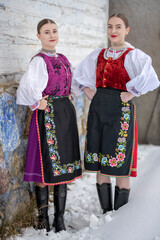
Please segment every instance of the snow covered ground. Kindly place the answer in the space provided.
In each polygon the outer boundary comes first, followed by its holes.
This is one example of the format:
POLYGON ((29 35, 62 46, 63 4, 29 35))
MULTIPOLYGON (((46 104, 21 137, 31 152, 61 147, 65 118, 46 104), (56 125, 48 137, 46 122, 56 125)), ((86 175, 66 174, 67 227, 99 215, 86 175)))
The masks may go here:
MULTIPOLYGON (((39 230, 37 231, 32 228, 25 229, 23 236, 17 236, 14 240, 160 240, 160 146, 146 145, 140 145, 138 151, 138 178, 131 178, 131 191, 129 203, 118 210, 109 213, 105 215, 102 214, 98 200, 95 183, 95 173, 84 173, 82 179, 78 179, 72 184, 68 185, 69 190, 68 192, 65 217, 65 221, 67 230, 56 234, 53 230, 49 233, 49 237, 45 235, 45 230, 39 230)), ((49 213, 50 217, 50 221, 52 224, 54 210, 52 204, 50 204, 49 213)), ((115 184, 114 179, 112 179, 113 187, 115 184)), ((8 239, 12 240, 12 238, 8 239)))

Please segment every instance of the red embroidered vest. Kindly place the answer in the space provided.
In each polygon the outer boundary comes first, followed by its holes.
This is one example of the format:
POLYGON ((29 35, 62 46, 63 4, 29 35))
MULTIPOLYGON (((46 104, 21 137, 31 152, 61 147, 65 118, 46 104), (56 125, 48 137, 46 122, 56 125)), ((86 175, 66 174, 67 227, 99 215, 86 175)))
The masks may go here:
POLYGON ((126 83, 131 80, 130 79, 128 74, 124 66, 124 63, 125 57, 129 51, 133 50, 132 48, 128 48, 119 58, 114 60, 111 58, 110 57, 107 61, 104 57, 104 51, 107 49, 102 49, 100 53, 99 54, 97 63, 96 74, 96 88, 101 87, 106 88, 104 87, 109 87, 126 91, 126 83))

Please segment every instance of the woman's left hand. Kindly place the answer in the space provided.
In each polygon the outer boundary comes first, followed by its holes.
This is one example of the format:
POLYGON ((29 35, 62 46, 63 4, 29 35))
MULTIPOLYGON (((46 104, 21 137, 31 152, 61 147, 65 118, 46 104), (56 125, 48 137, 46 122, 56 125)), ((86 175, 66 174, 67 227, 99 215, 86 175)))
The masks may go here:
POLYGON ((123 102, 127 102, 133 98, 134 96, 132 93, 128 92, 121 92, 120 97, 122 101, 123 102))

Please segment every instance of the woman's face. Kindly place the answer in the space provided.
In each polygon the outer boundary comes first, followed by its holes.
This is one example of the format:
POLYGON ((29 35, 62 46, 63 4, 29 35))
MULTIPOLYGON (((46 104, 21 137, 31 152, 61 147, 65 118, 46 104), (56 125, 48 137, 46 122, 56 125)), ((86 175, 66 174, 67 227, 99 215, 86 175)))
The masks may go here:
POLYGON ((107 31, 108 37, 112 44, 116 44, 116 45, 124 43, 125 39, 125 37, 129 32, 129 26, 127 29, 124 22, 121 18, 115 17, 113 17, 108 20, 107 29, 107 31))
POLYGON ((46 23, 48 24, 44 24, 40 29, 40 34, 37 34, 37 36, 40 40, 43 48, 47 50, 55 50, 55 47, 58 42, 58 40, 59 38, 57 25, 53 23, 46 23))

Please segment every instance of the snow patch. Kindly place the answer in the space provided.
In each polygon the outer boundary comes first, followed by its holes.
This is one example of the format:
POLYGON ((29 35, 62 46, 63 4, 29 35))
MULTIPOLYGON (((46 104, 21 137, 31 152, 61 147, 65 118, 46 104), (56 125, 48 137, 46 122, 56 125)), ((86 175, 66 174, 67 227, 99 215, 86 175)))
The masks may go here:
MULTIPOLYGON (((24 236, 18 236, 14 239, 11 238, 7 240, 117 240, 160 240, 160 193, 160 146, 146 145, 140 145, 138 149, 138 178, 131 178, 131 190, 129 203, 121 208, 117 211, 112 211, 106 214, 103 214, 98 200, 96 186, 96 175, 93 173, 84 173, 82 178, 77 180, 73 183, 68 185, 68 190, 65 216, 65 223, 67 231, 55 233, 53 228, 47 237, 45 230, 35 230, 32 228, 24 229, 24 236)), ((53 203, 50 203, 49 214, 51 226, 53 224, 54 212, 53 203)), ((111 181, 114 189, 115 183, 114 177, 111 181)), ((113 191, 114 196, 114 190, 113 191)))

